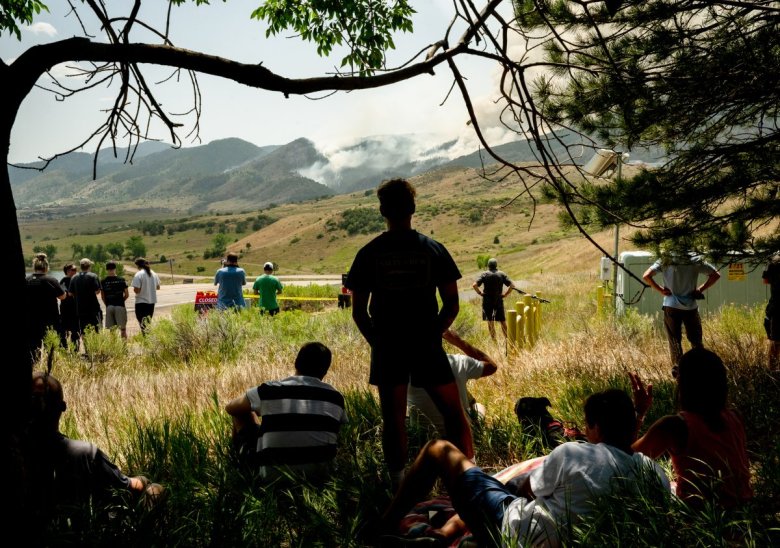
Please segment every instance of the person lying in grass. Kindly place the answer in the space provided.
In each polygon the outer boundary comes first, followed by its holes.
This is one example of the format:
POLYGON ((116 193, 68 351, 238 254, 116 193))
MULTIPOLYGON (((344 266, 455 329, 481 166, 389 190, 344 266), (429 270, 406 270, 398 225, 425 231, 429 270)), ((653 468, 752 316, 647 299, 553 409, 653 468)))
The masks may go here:
POLYGON ((67 408, 61 383, 49 373, 38 371, 32 374, 31 418, 29 432, 29 475, 31 482, 32 507, 39 511, 43 526, 55 518, 68 521, 71 528, 75 520, 85 516, 96 509, 107 509, 116 502, 115 495, 129 494, 150 509, 161 500, 165 490, 160 484, 153 483, 144 476, 127 476, 96 446, 90 442, 70 439, 59 431, 60 418, 67 408))
POLYGON ((648 482, 660 493, 670 490, 669 481, 662 469, 648 457, 632 450, 631 445, 635 438, 636 417, 630 397, 621 390, 612 389, 589 396, 584 405, 587 442, 567 442, 555 448, 541 463, 526 474, 517 492, 497 478, 486 473, 452 444, 443 440, 430 441, 420 452, 382 518, 383 531, 392 534, 406 513, 429 493, 437 479, 442 479, 457 513, 440 528, 428 531, 425 535, 445 540, 459 537, 467 527, 483 546, 557 546, 562 542, 558 532, 565 529, 572 520, 590 513, 597 498, 616 489, 634 489, 648 482))
MULTIPOLYGON (((679 413, 660 418, 631 447, 636 451, 641 452, 654 459, 666 454, 670 455, 676 481, 675 492, 682 499, 694 506, 701 507, 708 501, 715 501, 727 509, 739 506, 752 498, 745 430, 740 416, 727 406, 728 381, 724 364, 718 355, 708 349, 694 348, 685 353, 680 360, 677 380, 679 413)), ((640 422, 652 405, 652 384, 645 385, 637 373, 630 374, 636 409, 640 422)))
POLYGON ((266 382, 251 388, 243 395, 231 400, 225 408, 233 420, 233 446, 243 467, 259 475, 261 480, 268 481, 291 479, 293 474, 309 481, 321 482, 330 476, 330 466, 336 454, 339 430, 347 420, 343 395, 323 380, 331 365, 332 354, 328 347, 318 342, 308 342, 301 347, 295 361, 295 374, 282 380, 266 382))

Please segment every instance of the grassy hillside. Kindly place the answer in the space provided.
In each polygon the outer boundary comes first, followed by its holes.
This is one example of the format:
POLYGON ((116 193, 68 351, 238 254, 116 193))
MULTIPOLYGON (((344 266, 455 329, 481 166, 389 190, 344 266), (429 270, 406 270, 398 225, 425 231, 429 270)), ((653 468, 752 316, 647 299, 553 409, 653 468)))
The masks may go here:
MULTIPOLYGON (((216 258, 203 259, 204 252, 212 248, 215 236, 223 230, 229 249, 242 254, 241 264, 252 275, 261 275, 263 263, 270 260, 279 265, 279 274, 338 273, 347 271, 357 250, 383 229, 374 190, 357 192, 230 215, 207 214, 172 218, 161 209, 135 209, 117 212, 98 211, 93 214, 57 219, 19 219, 25 255, 31 257, 35 246, 53 245, 58 250, 52 262, 54 271, 72 257, 74 244, 82 246, 126 242, 130 237, 141 235, 150 259, 172 259, 175 275, 211 276, 219 264, 216 258), (165 226, 161 234, 143 234, 137 224, 155 221, 165 226), (253 229, 269 220, 274 221, 259 230, 253 229), (359 230, 369 226, 374 228, 363 234, 359 230), (356 217, 358 224, 347 222, 356 217), (356 208, 368 211, 355 213, 356 208)), ((501 268, 517 280, 526 280, 553 270, 587 270, 597 275, 600 252, 575 231, 560 229, 557 219, 559 208, 529 195, 519 196, 523 184, 515 177, 484 179, 475 168, 441 168, 410 179, 418 189, 418 208, 413 222, 416 229, 444 243, 451 252, 464 275, 464 285, 477 271, 477 256, 484 255, 497 256, 501 268)), ((609 251, 614 246, 612 230, 593 235, 609 251)))

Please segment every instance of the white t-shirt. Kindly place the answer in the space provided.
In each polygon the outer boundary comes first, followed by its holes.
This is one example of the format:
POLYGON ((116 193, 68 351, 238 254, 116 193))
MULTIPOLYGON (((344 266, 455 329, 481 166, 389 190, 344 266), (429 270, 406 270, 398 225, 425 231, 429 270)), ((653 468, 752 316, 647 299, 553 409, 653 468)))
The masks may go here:
POLYGON ((670 491, 669 481, 664 471, 650 458, 640 453, 628 454, 615 447, 603 443, 567 442, 555 448, 545 459, 543 464, 529 473, 531 489, 537 498, 531 501, 519 496, 506 507, 501 531, 509 546, 541 546, 559 546, 558 527, 568 524, 570 518, 588 514, 593 508, 593 501, 620 486, 620 479, 625 479, 624 486, 630 489, 637 486, 637 478, 657 476, 663 489, 670 491))
MULTIPOLYGON (((463 407, 465 411, 469 409, 468 393, 466 384, 468 380, 481 378, 484 371, 484 364, 480 361, 462 354, 448 354, 449 363, 453 373, 463 407)), ((425 389, 409 385, 407 393, 407 402, 409 411, 415 410, 419 412, 433 424, 441 435, 445 434, 444 419, 429 396, 425 389)))
POLYGON ((140 288, 140 292, 135 294, 135 303, 156 304, 157 300, 156 291, 160 284, 160 280, 157 274, 152 269, 150 277, 146 272, 145 269, 140 269, 134 276, 131 285, 134 288, 140 288))

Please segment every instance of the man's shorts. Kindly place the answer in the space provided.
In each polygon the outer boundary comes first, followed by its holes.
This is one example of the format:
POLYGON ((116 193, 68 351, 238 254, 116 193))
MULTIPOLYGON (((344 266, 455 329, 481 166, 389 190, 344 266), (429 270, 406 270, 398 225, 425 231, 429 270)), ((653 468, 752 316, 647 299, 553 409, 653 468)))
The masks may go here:
POLYGON ((765 315, 764 324, 768 339, 776 342, 780 342, 780 307, 774 306, 773 307, 767 306, 765 315))
POLYGON ((498 300, 492 299, 483 299, 482 308, 482 318, 486 321, 494 321, 505 322, 505 312, 503 300, 499 295, 498 300))
POLYGON ((456 480, 451 497, 454 508, 472 532, 486 545, 492 545, 491 539, 496 540, 500 539, 501 528, 506 507, 518 497, 509 491, 506 486, 494 477, 486 473, 480 467, 472 467, 459 476, 456 480))
POLYGON ((371 351, 371 363, 369 383, 376 386, 393 386, 404 385, 410 382, 414 386, 423 387, 438 386, 454 382, 454 376, 446 354, 439 339, 438 343, 432 342, 422 343, 418 341, 399 340, 392 342, 373 344, 371 351))
POLYGON ((120 327, 121 329, 125 329, 127 325, 127 309, 123 306, 111 305, 106 307, 105 326, 106 328, 110 328, 116 326, 120 327))

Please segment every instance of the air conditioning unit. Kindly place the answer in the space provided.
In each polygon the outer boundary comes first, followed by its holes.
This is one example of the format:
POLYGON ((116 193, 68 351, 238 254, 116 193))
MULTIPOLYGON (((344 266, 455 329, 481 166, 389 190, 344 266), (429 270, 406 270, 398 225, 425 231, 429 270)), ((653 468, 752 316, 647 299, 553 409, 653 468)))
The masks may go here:
POLYGON ((605 256, 601 258, 600 265, 600 270, 599 279, 602 281, 611 281, 613 273, 613 263, 610 258, 605 256))

